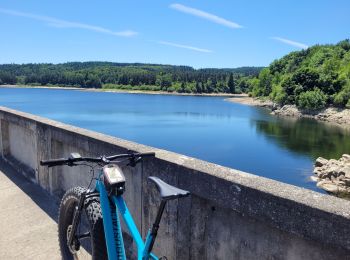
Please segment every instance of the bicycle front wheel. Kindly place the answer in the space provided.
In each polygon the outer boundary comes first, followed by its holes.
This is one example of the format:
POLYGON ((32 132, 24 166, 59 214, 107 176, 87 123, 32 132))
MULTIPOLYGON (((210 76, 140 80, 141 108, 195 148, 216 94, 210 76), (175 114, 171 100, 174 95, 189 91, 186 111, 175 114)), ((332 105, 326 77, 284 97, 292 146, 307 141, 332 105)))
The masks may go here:
POLYGON ((102 217, 99 198, 98 196, 86 199, 84 205, 84 209, 81 216, 81 220, 78 226, 76 234, 80 237, 74 243, 81 245, 69 247, 67 243, 73 220, 74 213, 79 201, 81 194, 86 191, 86 188, 80 187, 76 187, 67 191, 63 197, 59 209, 58 230, 59 242, 62 258, 66 260, 86 259, 99 260, 108 259, 105 241, 102 217))

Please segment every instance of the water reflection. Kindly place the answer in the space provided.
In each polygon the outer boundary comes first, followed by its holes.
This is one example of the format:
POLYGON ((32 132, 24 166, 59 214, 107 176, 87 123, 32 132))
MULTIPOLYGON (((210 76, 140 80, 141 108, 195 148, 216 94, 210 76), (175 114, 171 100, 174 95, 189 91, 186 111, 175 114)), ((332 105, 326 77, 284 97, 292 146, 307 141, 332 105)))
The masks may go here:
POLYGON ((279 145, 281 147, 289 150, 295 153, 308 156, 313 160, 320 156, 327 158, 339 158, 342 154, 350 152, 350 144, 349 131, 341 127, 325 123, 318 122, 311 119, 276 118, 273 120, 254 120, 252 125, 255 125, 257 133, 264 136, 268 140, 279 145))

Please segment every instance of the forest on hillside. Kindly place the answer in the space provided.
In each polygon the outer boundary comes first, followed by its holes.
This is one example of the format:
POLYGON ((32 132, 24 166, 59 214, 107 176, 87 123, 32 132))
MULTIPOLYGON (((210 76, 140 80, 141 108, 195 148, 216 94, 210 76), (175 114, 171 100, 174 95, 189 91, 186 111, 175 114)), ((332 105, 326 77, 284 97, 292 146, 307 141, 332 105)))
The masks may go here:
POLYGON ((235 93, 248 92, 251 81, 258 77, 261 67, 244 67, 232 69, 197 69, 187 66, 180 66, 134 63, 91 62, 71 62, 60 64, 8 64, 0 65, 0 84, 34 85, 90 88, 122 89, 145 90, 187 93, 235 93))
POLYGON ((320 109, 329 106, 346 107, 350 107, 350 41, 346 39, 334 45, 329 44, 325 45, 316 45, 300 51, 292 52, 285 56, 271 63, 269 67, 265 68, 260 72, 259 77, 250 81, 251 85, 250 95, 257 97, 266 97, 280 104, 296 104, 300 109, 313 110, 320 109))
POLYGON ((350 107, 350 41, 346 39, 336 44, 316 45, 300 51, 292 52, 281 58, 274 61, 266 68, 258 67, 245 67, 230 69, 197 69, 187 66, 181 66, 135 63, 89 62, 74 62, 59 64, 8 64, 0 65, 0 84, 34 85, 91 88, 146 90, 186 93, 249 93, 255 97, 261 97, 270 99, 282 105, 287 104, 294 104, 303 109, 310 110, 316 110, 329 106, 350 107))

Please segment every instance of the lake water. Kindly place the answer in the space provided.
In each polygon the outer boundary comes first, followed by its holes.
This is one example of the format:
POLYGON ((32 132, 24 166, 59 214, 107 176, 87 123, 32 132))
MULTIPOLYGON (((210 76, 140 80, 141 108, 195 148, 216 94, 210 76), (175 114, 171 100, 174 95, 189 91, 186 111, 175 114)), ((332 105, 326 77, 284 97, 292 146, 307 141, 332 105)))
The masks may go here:
POLYGON ((111 93, 47 89, 0 88, 0 105, 38 115, 73 125, 159 148, 168 150, 281 181, 291 184, 319 191, 309 179, 312 174, 313 162, 318 156, 338 158, 344 153, 350 153, 350 133, 337 127, 306 119, 284 119, 271 116, 267 110, 224 101, 224 97, 209 97, 137 94, 111 93))

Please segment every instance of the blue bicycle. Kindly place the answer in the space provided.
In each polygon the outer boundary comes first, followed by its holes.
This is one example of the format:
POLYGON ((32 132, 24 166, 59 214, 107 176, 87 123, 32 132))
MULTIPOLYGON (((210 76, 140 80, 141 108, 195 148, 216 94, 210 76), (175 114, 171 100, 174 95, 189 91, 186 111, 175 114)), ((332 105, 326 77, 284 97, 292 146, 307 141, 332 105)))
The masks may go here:
POLYGON ((125 190, 125 178, 121 168, 117 165, 125 162, 129 166, 133 167, 145 157, 155 156, 155 153, 132 153, 115 155, 107 157, 103 156, 96 158, 86 157, 82 157, 77 153, 72 153, 68 159, 57 159, 40 161, 41 165, 50 167, 62 165, 74 166, 81 165, 91 166, 92 178, 88 188, 78 187, 73 188, 67 191, 63 197, 60 206, 58 224, 58 232, 60 248, 63 259, 106 259, 113 260, 117 259, 124 260, 126 257, 119 214, 121 215, 125 223, 137 246, 137 250, 138 260, 159 259, 166 259, 166 257, 159 258, 152 253, 152 249, 156 238, 163 211, 168 200, 188 196, 189 192, 172 186, 153 176, 148 178, 155 183, 160 193, 161 201, 156 218, 144 241, 141 236, 122 196, 125 190), (97 181, 94 189, 89 189, 93 179, 97 181), (99 168, 99 173, 97 177, 94 176, 95 168, 99 168))

